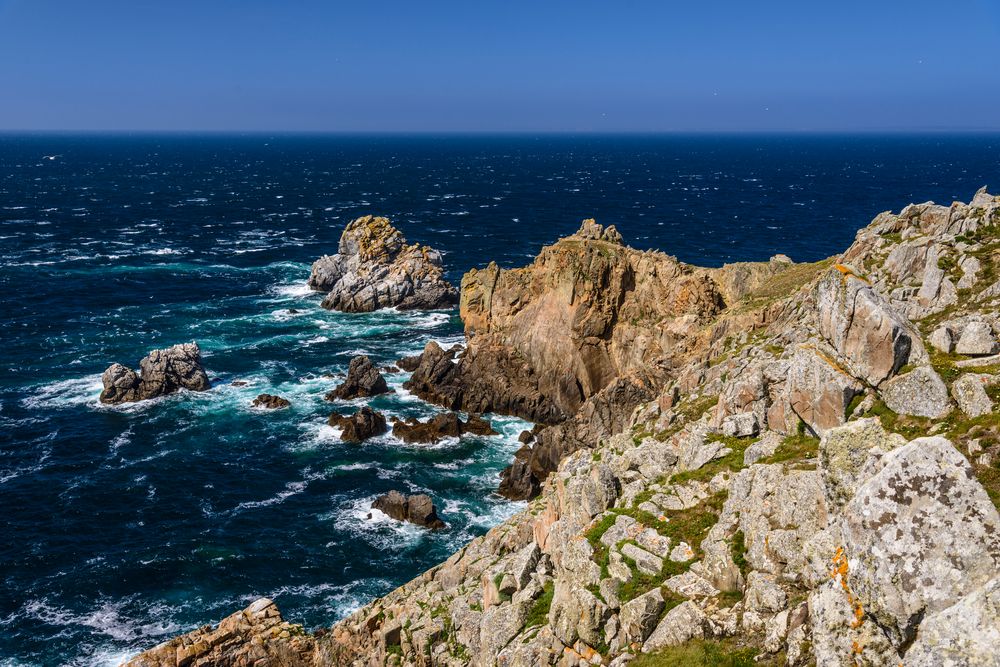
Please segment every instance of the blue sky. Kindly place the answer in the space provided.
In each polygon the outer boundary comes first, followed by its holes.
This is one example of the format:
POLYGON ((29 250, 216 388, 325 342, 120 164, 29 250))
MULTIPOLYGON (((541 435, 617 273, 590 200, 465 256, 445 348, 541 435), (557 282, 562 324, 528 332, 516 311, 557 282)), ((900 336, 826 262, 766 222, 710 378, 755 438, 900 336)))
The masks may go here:
POLYGON ((879 131, 1000 129, 1000 0, 762 0, 678 2, 570 1, 285 1, 0 0, 0 130, 111 130, 660 132, 665 131, 879 131))

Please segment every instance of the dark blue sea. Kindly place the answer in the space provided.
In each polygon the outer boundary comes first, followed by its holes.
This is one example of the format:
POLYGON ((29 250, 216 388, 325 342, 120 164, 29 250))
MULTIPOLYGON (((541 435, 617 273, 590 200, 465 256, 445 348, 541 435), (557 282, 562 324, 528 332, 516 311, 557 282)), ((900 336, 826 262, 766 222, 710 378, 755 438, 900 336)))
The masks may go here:
MULTIPOLYGON (((712 265, 785 253, 797 260, 817 260, 844 249, 875 214, 914 201, 968 199, 985 183, 1000 191, 1000 136, 515 137, 155 136, 6 135, 0 143, 0 665, 114 665, 137 650, 224 616, 260 596, 274 597, 288 619, 312 627, 332 622, 416 575, 520 508, 492 494, 525 423, 510 417, 492 417, 500 436, 407 447, 388 435, 360 446, 342 444, 324 423, 333 406, 321 399, 354 354, 367 353, 382 364, 416 352, 430 339, 452 343, 462 340, 457 312, 345 314, 327 312, 304 286, 312 259, 335 251, 342 227, 357 215, 388 215, 409 238, 442 249, 451 280, 493 259, 506 268, 528 263, 543 245, 574 231, 585 216, 616 225, 631 246, 662 249, 688 262, 712 265), (99 405, 100 373, 114 360, 134 366, 149 349, 198 340, 214 387, 120 408, 99 405), (431 493, 450 529, 431 534, 367 516, 371 499, 390 488, 431 493), (249 407, 260 392, 278 393, 294 402, 290 410, 262 413, 249 407)), ((430 416, 436 410, 402 390, 403 375, 393 375, 394 394, 371 401, 390 415, 430 416)))

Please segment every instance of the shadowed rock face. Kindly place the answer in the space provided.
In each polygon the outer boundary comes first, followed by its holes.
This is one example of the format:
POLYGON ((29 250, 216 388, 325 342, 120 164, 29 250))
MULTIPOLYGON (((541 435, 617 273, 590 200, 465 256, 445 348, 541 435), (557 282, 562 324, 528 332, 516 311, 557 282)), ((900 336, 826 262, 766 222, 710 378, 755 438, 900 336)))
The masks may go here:
POLYGON ((492 428, 489 422, 475 415, 470 415, 469 420, 463 421, 455 412, 447 412, 438 414, 423 423, 415 418, 406 421, 395 419, 393 423, 393 435, 408 443, 431 443, 436 442, 446 437, 459 437, 464 434, 468 434, 488 436, 498 434, 492 428))
POLYGON ((384 217, 364 216, 349 223, 342 234, 337 254, 320 258, 313 265, 308 284, 314 290, 328 292, 321 305, 325 308, 347 312, 367 312, 390 307, 405 309, 433 309, 453 307, 458 301, 457 291, 444 279, 440 253, 426 246, 408 245, 402 234, 384 217))
POLYGON ((345 416, 334 411, 328 418, 328 425, 342 429, 341 441, 359 443, 373 437, 387 432, 387 423, 383 414, 367 406, 363 406, 351 416, 345 416))
POLYGON ((199 346, 193 342, 153 351, 140 361, 139 373, 119 363, 112 364, 102 375, 103 390, 99 398, 102 403, 115 404, 151 399, 183 389, 202 391, 209 389, 210 383, 202 365, 199 346))
POLYGON ((370 397, 391 392, 384 378, 377 368, 373 365, 368 356, 358 356, 351 359, 346 381, 325 395, 326 400, 334 400, 338 399, 347 400, 362 397, 370 397))

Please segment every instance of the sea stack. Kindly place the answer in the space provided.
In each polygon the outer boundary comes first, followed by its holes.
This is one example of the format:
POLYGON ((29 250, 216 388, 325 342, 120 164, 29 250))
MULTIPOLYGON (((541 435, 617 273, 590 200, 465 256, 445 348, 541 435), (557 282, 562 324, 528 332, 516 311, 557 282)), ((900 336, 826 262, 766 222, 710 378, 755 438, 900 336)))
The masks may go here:
POLYGON ((341 236, 337 254, 325 256, 314 262, 307 285, 314 290, 328 293, 321 303, 324 308, 346 312, 369 312, 384 308, 395 307, 402 310, 451 308, 458 303, 458 291, 443 278, 442 257, 437 250, 417 244, 409 245, 400 231, 393 227, 387 218, 368 215, 356 219, 348 224, 341 236))
POLYGON ((152 351, 139 362, 139 373, 119 363, 112 364, 102 375, 103 389, 99 401, 108 404, 117 404, 151 399, 183 389, 194 391, 205 391, 211 386, 202 364, 198 343, 192 342, 152 351))

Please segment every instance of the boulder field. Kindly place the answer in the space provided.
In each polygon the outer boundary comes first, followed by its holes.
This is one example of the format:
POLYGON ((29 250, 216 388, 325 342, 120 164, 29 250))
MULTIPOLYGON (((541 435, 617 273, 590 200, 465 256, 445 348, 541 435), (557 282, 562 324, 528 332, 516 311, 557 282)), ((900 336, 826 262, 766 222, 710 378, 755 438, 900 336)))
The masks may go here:
POLYGON ((969 204, 917 204, 876 216, 844 253, 820 262, 796 265, 785 257, 706 270, 624 245, 618 232, 587 220, 577 233, 544 249, 530 267, 504 270, 492 265, 464 276, 460 306, 468 340, 464 349, 444 350, 431 342, 413 366, 408 389, 451 410, 512 413, 538 422, 501 482, 506 494, 528 500, 524 509, 433 568, 322 631, 311 633, 282 620, 271 600, 261 600, 223 621, 155 647, 128 662, 129 667, 254 664, 287 667, 406 665, 513 667, 691 663, 696 653, 726 664, 849 666, 1000 666, 1000 415, 996 410, 1000 374, 1000 199, 981 189, 969 204))

